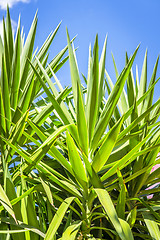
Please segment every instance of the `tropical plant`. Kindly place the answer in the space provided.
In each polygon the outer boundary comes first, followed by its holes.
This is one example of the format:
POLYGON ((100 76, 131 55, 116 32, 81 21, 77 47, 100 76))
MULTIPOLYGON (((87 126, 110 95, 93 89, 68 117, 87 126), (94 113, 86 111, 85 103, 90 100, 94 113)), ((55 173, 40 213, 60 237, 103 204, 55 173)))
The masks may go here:
MULTIPOLYGON (((67 50, 67 46, 57 54, 50 63, 50 67, 47 66, 48 54, 48 50, 60 26, 60 23, 57 27, 47 38, 39 51, 34 50, 34 42, 37 24, 37 13, 36 13, 26 40, 23 30, 20 26, 20 18, 19 18, 16 35, 14 40, 9 9, 7 9, 6 23, 3 18, 3 40, 0 35, 0 74, 1 72, 0 81, 0 132, 1 136, 0 143, 0 183, 3 187, 1 186, 2 206, 5 198, 8 203, 22 195, 26 188, 23 180, 19 183, 15 183, 14 179, 12 178, 15 168, 22 160, 18 154, 7 144, 3 140, 3 138, 8 139, 12 145, 16 146, 25 144, 28 147, 27 138, 23 134, 26 124, 26 120, 30 114, 29 109, 32 109, 34 105, 34 100, 36 100, 39 95, 44 94, 41 91, 41 85, 37 79, 32 68, 31 68, 30 63, 31 61, 36 70, 38 66, 36 62, 35 57, 40 61, 48 75, 51 76, 51 71, 57 72, 65 62, 68 57, 61 60, 67 50)), ((4 204, 17 223, 17 219, 33 226, 37 226, 35 219, 33 217, 26 220, 26 213, 30 214, 35 207, 31 196, 28 196, 27 200, 22 199, 22 205, 20 202, 16 202, 13 206, 4 204), (25 204, 26 206, 26 210, 24 210, 25 204), (30 202, 29 207, 27 202, 30 202)), ((13 239, 25 239, 25 235, 28 236, 28 233, 20 233, 18 234, 13 234, 13 239)), ((1 221, 0 228, 7 230, 8 226, 1 221)), ((1 216, 6 217, 5 211, 1 207, 1 216)), ((8 235, 5 235, 0 237, 5 240, 8 235)), ((14 227, 13 233, 17 228, 14 227)), ((43 74, 38 71, 41 76, 43 74)), ((58 98, 61 99, 62 95, 58 98)), ((11 231, 13 228, 11 225, 11 231)), ((36 214, 34 215, 36 219, 36 214)))
MULTIPOLYGON (((105 67, 107 37, 105 40, 103 49, 99 61, 98 36, 96 36, 93 52, 89 47, 88 73, 87 78, 82 74, 85 86, 81 83, 75 51, 72 45, 67 30, 67 35, 72 88, 63 88, 55 73, 61 67, 68 57, 58 63, 66 51, 67 47, 59 53, 46 68, 47 57, 39 57, 44 50, 40 50, 38 54, 25 58, 28 70, 25 74, 24 88, 17 82, 18 90, 17 97, 14 97, 7 72, 7 59, 2 53, 1 82, 1 113, 0 118, 1 138, 1 164, 2 168, 0 194, 1 228, 0 233, 3 239, 43 239, 47 240, 58 239, 66 240, 75 239, 120 239, 124 240, 133 239, 159 239, 160 235, 159 226, 160 222, 159 211, 160 207, 159 202, 159 169, 151 172, 152 168, 160 162, 158 155, 160 146, 159 125, 160 99, 153 103, 154 88, 159 79, 155 80, 159 57, 156 62, 151 79, 147 89, 147 52, 146 52, 139 82, 138 69, 134 80, 132 68, 139 46, 129 59, 126 53, 126 65, 119 76, 113 56, 113 60, 117 80, 114 85, 105 67), (12 101, 16 98, 16 104, 12 106, 12 101), (31 90, 26 92, 27 85, 31 90), (147 197, 152 194, 152 198, 147 197)), ((2 49, 9 45, 7 37, 2 49)), ((9 66, 16 66, 20 72, 18 76, 23 76, 16 63, 9 66)), ((7 19, 9 23, 9 10, 7 19)))

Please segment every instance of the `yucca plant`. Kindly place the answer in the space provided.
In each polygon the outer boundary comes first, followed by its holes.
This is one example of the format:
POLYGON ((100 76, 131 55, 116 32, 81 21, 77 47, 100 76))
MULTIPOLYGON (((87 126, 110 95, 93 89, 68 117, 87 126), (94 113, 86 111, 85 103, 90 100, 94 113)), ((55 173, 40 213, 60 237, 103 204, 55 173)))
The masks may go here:
MULTIPOLYGON (((37 79, 32 68, 30 67, 30 61, 37 70, 38 65, 35 60, 35 56, 40 61, 48 75, 51 76, 51 71, 57 72, 65 62, 68 57, 61 60, 67 50, 67 47, 61 50, 50 62, 50 67, 47 66, 48 55, 48 50, 60 26, 60 23, 54 31, 49 35, 40 49, 40 50, 34 49, 34 45, 37 23, 37 13, 36 13, 27 37, 25 37, 23 30, 21 30, 20 17, 18 22, 17 31, 14 38, 13 34, 9 9, 7 9, 6 22, 3 18, 3 39, 0 35, 0 133, 1 137, 0 142, 0 183, 2 186, 0 189, 1 200, 2 205, 8 210, 17 224, 17 220, 21 221, 36 227, 39 226, 36 215, 34 202, 32 202, 32 196, 28 196, 25 200, 23 199, 21 203, 17 202, 12 207, 9 202, 24 194, 27 188, 25 181, 22 179, 20 183, 16 183, 12 177, 12 175, 16 169, 20 169, 18 164, 20 164, 22 160, 15 150, 8 145, 3 139, 7 139, 13 146, 23 146, 25 143, 28 147, 28 139, 23 133, 26 126, 26 120, 29 114, 29 109, 32 109, 34 105, 34 101, 40 95, 44 93, 41 90, 41 85, 37 79)), ((37 239, 36 234, 27 232, 27 233, 12 234, 12 239, 23 239, 35 237, 37 239)), ((8 220, 4 220, 5 223, 1 222, 0 228, 7 232, 9 228, 8 220)), ((1 235, 0 239, 8 239, 10 238, 8 234, 4 235, 0 234, 1 235)), ((1 217, 6 217, 5 211, 1 207, 1 217)), ((11 225, 10 229, 14 232, 17 228, 11 225)), ((22 174, 22 170, 20 170, 20 174, 22 174)))
MULTIPOLYGON (((4 239, 17 239, 21 237, 25 239, 43 239, 47 240, 58 239, 125 239, 159 239, 159 188, 152 188, 152 185, 159 182, 159 169, 151 173, 152 167, 159 163, 158 155, 159 149, 159 124, 158 120, 160 107, 160 100, 153 103, 154 86, 158 81, 156 75, 158 63, 158 58, 147 90, 147 53, 146 53, 139 84, 138 70, 135 82, 132 71, 132 66, 139 46, 135 51, 132 57, 128 58, 126 53, 126 65, 119 76, 113 57, 117 81, 114 85, 105 67, 107 37, 105 40, 103 49, 99 61, 98 36, 96 38, 93 51, 89 47, 88 77, 83 76, 86 86, 82 86, 80 78, 74 47, 71 46, 71 42, 67 31, 68 46, 72 85, 71 89, 63 88, 55 74, 56 70, 65 62, 67 58, 57 65, 60 59, 66 51, 67 47, 46 67, 47 57, 44 61, 37 55, 27 60, 29 71, 26 78, 27 80, 32 72, 34 80, 34 91, 25 109, 22 105, 17 107, 16 121, 1 111, 1 119, 9 123, 8 132, 1 133, 1 150, 2 166, 7 164, 7 173, 0 189, 1 195, 1 220, 3 228, 0 232, 4 239), (32 101, 41 94, 38 93, 42 87, 46 95, 35 102, 32 101), (12 188, 7 186, 8 178, 12 184, 12 188), (151 199, 147 198, 149 194, 154 194, 151 199), (55 83, 50 79, 54 77, 55 83)), ((1 98, 6 97, 1 89, 1 98)))

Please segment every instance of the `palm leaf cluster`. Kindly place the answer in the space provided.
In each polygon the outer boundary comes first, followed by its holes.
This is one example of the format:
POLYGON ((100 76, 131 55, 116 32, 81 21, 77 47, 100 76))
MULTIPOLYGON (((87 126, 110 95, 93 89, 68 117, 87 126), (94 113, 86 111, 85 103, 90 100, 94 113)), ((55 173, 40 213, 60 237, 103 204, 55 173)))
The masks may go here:
POLYGON ((15 38, 13 36, 9 11, 8 8, 6 20, 3 25, 3 41, 0 37, 0 155, 0 239, 15 240, 19 239, 34 240, 42 239, 49 240, 60 239, 64 240, 77 239, 123 239, 159 239, 160 235, 159 226, 160 222, 159 183, 159 168, 152 172, 153 167, 160 163, 158 155, 160 146, 159 125, 160 99, 153 101, 155 87, 158 81, 156 77, 159 58, 157 60, 150 80, 147 87, 147 51, 145 55, 141 75, 136 68, 136 77, 134 77, 132 68, 139 46, 130 58, 126 53, 126 61, 124 69, 119 75, 113 56, 116 77, 116 81, 114 85, 105 66, 107 38, 105 40, 102 52, 99 57, 98 36, 96 37, 93 49, 89 47, 88 72, 87 76, 81 75, 86 84, 82 84, 78 68, 75 51, 67 30, 67 37, 68 45, 63 49, 47 65, 48 57, 48 49, 59 27, 49 35, 39 51, 34 52, 34 44, 37 22, 37 14, 35 17, 26 40, 19 21, 15 38), (55 73, 61 68, 69 57, 72 87, 63 88, 55 73), (69 56, 63 57, 68 48, 69 56))

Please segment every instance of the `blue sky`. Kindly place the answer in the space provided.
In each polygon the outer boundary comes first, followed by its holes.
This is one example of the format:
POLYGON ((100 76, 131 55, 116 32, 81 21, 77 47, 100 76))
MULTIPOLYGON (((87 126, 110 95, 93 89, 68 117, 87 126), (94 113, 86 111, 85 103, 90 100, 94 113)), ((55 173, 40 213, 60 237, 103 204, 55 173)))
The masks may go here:
MULTIPOLYGON (((98 32, 100 49, 101 52, 106 33, 108 36, 106 66, 106 68, 115 83, 115 77, 111 54, 111 51, 115 58, 119 72, 123 69, 125 62, 125 52, 127 51, 129 55, 133 53, 139 43, 141 43, 139 51, 135 60, 135 64, 137 64, 140 73, 146 48, 148 49, 148 80, 149 80, 157 57, 160 52, 160 36, 159 17, 160 1, 158 0, 151 1, 147 0, 133 0, 129 1, 125 0, 76 0, 44 0, 0 0, 0 20, 6 14, 5 10, 6 2, 10 5, 10 11, 14 26, 18 20, 19 13, 21 14, 22 24, 26 33, 28 32, 30 26, 36 10, 38 9, 38 23, 37 34, 35 43, 35 47, 40 47, 50 32, 55 29, 55 28, 62 19, 62 23, 59 31, 50 49, 50 57, 54 57, 67 43, 65 26, 67 26, 71 37, 78 35, 74 43, 75 47, 79 47, 76 54, 78 59, 79 71, 87 75, 88 48, 90 43, 93 45, 96 33, 98 32)), ((59 71, 58 76, 63 85, 70 85, 70 79, 69 64, 67 63, 62 70, 59 71)), ((158 87, 157 87, 156 93, 157 99, 159 96, 158 87)), ((160 67, 159 65, 157 78, 160 76, 160 67)))

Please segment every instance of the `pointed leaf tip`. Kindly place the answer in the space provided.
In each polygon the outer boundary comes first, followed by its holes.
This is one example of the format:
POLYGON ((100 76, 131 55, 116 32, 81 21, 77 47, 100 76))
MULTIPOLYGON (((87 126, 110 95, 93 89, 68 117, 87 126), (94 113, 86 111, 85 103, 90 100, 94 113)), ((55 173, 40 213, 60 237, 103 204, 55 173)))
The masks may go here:
POLYGON ((68 28, 66 26, 67 39, 68 44, 70 44, 70 38, 68 30, 68 28))

